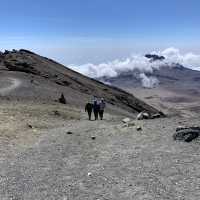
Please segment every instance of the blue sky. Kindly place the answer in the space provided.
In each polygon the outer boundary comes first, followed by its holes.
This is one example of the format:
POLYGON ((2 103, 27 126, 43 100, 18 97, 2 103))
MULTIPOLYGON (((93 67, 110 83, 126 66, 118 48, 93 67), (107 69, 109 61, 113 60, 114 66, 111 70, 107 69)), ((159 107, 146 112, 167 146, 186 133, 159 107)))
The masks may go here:
POLYGON ((97 63, 117 58, 123 58, 134 52, 140 52, 144 53, 155 50, 167 48, 173 46, 183 51, 191 51, 200 53, 200 16, 199 12, 200 8, 200 0, 100 0, 26 0, 10 1, 0 0, 1 7, 0 12, 1 23, 0 30, 0 49, 25 48, 35 51, 43 55, 51 57, 65 64, 81 64, 89 62, 97 63))

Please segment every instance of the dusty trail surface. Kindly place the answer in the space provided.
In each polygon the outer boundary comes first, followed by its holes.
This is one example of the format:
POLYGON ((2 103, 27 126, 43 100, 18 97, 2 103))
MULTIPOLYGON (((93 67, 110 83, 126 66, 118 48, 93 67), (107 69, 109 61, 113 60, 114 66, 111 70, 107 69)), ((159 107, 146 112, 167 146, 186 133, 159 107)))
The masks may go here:
POLYGON ((185 199, 190 200, 199 200, 200 194, 200 172, 199 167, 200 163, 199 142, 198 140, 190 144, 174 142, 171 136, 175 128, 180 122, 176 119, 160 119, 153 121, 138 122, 143 128, 142 132, 137 132, 135 127, 124 128, 119 119, 108 115, 104 121, 88 121, 85 117, 80 120, 67 121, 64 126, 52 129, 41 135, 37 143, 27 149, 21 150, 6 160, 0 162, 0 199, 9 200, 7 199, 42 200, 50 199, 63 200, 82 200, 95 199, 106 200, 161 199, 181 200, 185 199), (70 130, 73 134, 66 134, 70 130), (90 137, 96 137, 95 141, 90 137))
POLYGON ((0 95, 5 95, 10 94, 8 93, 14 90, 19 87, 20 87, 21 83, 21 81, 19 79, 10 77, 11 78, 1 78, 0 81, 0 95))

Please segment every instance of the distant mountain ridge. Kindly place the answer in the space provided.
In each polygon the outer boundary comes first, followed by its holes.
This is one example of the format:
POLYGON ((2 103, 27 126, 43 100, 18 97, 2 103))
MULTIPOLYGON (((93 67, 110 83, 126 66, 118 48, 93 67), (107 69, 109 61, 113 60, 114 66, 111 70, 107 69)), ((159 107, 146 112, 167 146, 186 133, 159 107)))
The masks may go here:
MULTIPOLYGON (((178 84, 184 83, 193 84, 196 88, 196 81, 200 80, 200 71, 196 71, 185 67, 182 65, 178 63, 173 63, 169 64, 163 61, 165 61, 165 57, 154 54, 146 54, 145 57, 149 59, 149 63, 150 63, 162 61, 164 62, 160 62, 160 67, 156 68, 152 68, 152 71, 148 71, 144 72, 138 69, 123 71, 116 76, 114 77, 105 76, 98 79, 102 81, 118 87, 124 88, 127 87, 131 88, 138 87, 143 87, 145 86, 142 84, 143 78, 140 74, 144 74, 146 79, 154 78, 157 82, 159 85, 163 85, 178 84)), ((156 85, 152 85, 153 88, 156 85)))
MULTIPOLYGON (((123 89, 136 95, 140 98, 146 101, 147 100, 153 106, 161 109, 169 115, 177 115, 185 117, 194 116, 200 112, 200 108, 199 104, 200 100, 200 71, 196 71, 185 67, 178 63, 171 63, 170 65, 165 62, 165 59, 161 58, 163 60, 162 65, 158 68, 144 72, 139 71, 138 69, 125 71, 120 73, 115 77, 101 77, 100 80, 123 89)), ((150 55, 152 56, 148 56, 150 60, 150 64, 153 62, 160 62, 160 57, 150 55)))

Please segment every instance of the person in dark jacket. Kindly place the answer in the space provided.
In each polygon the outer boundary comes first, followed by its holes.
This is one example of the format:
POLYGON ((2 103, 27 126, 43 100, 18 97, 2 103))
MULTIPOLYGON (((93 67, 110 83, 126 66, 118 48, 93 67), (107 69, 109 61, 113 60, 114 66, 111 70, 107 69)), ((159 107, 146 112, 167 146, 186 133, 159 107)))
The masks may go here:
POLYGON ((99 115, 101 120, 103 120, 104 110, 106 106, 105 102, 103 98, 101 98, 101 100, 99 104, 99 115))
POLYGON ((95 100, 93 106, 93 108, 95 120, 98 120, 98 116, 100 108, 100 106, 97 100, 95 100))
POLYGON ((86 111, 88 113, 88 117, 90 121, 91 120, 91 116, 93 108, 93 104, 89 102, 88 102, 85 107, 85 113, 86 111))

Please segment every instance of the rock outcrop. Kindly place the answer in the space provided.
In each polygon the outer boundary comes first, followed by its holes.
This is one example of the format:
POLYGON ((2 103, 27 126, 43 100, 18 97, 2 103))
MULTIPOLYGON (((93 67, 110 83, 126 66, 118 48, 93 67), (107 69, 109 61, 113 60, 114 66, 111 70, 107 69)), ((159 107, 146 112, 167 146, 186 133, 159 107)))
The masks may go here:
POLYGON ((200 136, 200 127, 179 127, 176 130, 176 132, 173 136, 174 140, 178 140, 188 142, 190 142, 200 136))
POLYGON ((145 57, 149 59, 151 59, 151 61, 161 61, 165 59, 165 57, 164 56, 160 56, 155 54, 146 54, 145 57))

